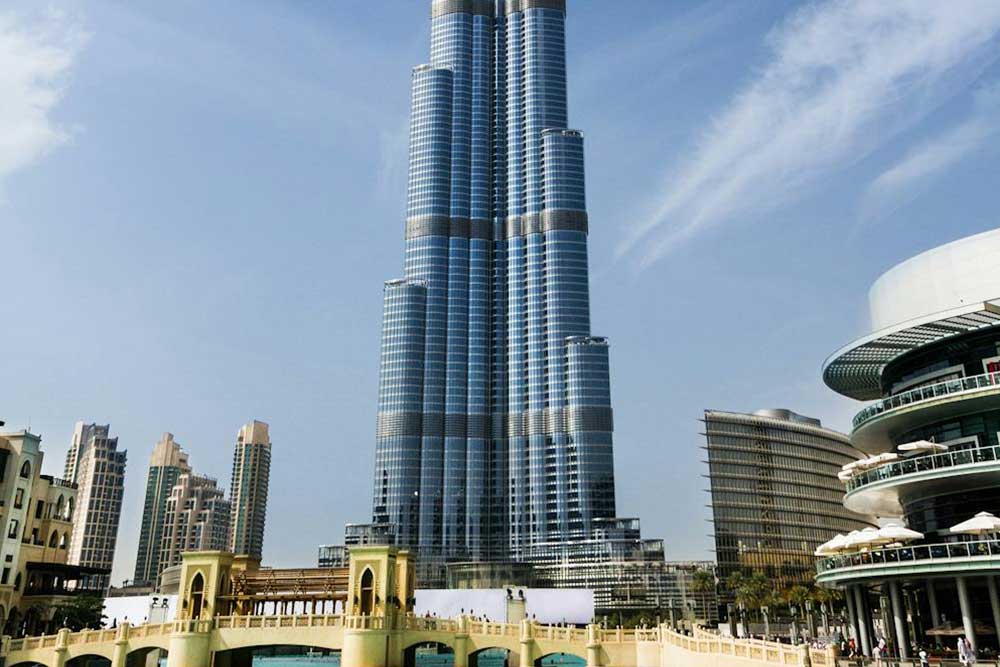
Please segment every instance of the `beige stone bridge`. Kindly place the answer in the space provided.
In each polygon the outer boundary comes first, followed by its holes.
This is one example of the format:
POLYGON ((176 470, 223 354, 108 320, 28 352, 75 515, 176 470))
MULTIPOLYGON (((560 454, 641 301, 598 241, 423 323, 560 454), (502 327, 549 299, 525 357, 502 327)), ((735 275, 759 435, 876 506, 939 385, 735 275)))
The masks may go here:
POLYGON ((792 667, 835 667, 834 654, 768 642, 724 639, 700 630, 693 638, 664 627, 639 630, 607 630, 594 625, 584 629, 539 625, 526 620, 518 625, 477 621, 464 617, 454 620, 427 619, 410 616, 398 617, 389 623, 378 617, 297 615, 293 616, 232 616, 131 627, 126 623, 116 629, 74 633, 64 630, 56 635, 3 641, 5 667, 74 667, 102 657, 113 667, 142 667, 151 653, 167 652, 168 667, 250 667, 250 650, 276 646, 299 646, 340 652, 342 667, 407 667, 414 664, 414 648, 434 644, 454 651, 454 667, 475 667, 480 652, 491 649, 507 650, 509 667, 532 667, 551 654, 578 655, 590 667, 761 667, 765 665, 792 667))
POLYGON ((342 667, 412 667, 420 647, 434 646, 454 654, 454 667, 477 667, 479 654, 487 650, 507 651, 507 667, 534 667, 553 654, 575 655, 592 667, 836 667, 834 654, 772 643, 725 639, 699 629, 690 637, 664 626, 636 630, 606 629, 596 625, 580 628, 542 625, 526 620, 516 624, 486 622, 463 616, 457 619, 419 618, 412 613, 414 589, 412 562, 406 552, 389 547, 360 547, 352 550, 350 571, 329 572, 271 570, 222 552, 184 553, 177 620, 162 624, 76 632, 64 630, 55 635, 2 640, 0 667, 87 667, 98 663, 114 667, 146 667, 165 651, 168 667, 251 667, 253 650, 291 646, 339 652, 342 667), (259 614, 263 608, 285 609, 294 604, 314 610, 313 614, 259 614), (314 613, 331 601, 343 614, 314 613))

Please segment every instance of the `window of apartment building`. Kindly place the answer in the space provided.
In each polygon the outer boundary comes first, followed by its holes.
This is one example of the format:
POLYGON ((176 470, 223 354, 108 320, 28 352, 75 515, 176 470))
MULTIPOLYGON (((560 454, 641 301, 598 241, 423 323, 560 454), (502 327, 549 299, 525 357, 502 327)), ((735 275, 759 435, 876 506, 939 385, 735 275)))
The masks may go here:
POLYGON ((8 530, 8 538, 18 538, 18 532, 19 522, 15 519, 11 519, 8 530))
POLYGON ((15 509, 20 509, 23 507, 24 499, 24 488, 17 488, 15 493, 14 506, 15 509))
POLYGON ((31 466, 29 461, 25 461, 21 468, 20 477, 25 479, 29 479, 31 475, 31 466))
POLYGON ((10 571, 10 568, 4 567, 0 576, 0 585, 5 585, 8 583, 10 571))
POLYGON ((41 519, 43 515, 45 507, 44 501, 40 500, 36 502, 35 515, 35 519, 41 519))

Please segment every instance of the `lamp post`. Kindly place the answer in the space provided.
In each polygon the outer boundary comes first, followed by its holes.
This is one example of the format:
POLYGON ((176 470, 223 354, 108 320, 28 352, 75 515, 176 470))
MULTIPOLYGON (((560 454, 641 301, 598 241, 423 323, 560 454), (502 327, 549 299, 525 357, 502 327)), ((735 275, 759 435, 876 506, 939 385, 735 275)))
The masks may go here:
POLYGON ((797 606, 793 604, 789 609, 791 616, 791 621, 790 632, 792 645, 795 645, 799 643, 798 639, 799 635, 798 630, 798 619, 797 615, 799 610, 797 606))
POLYGON ((814 603, 810 598, 805 601, 806 614, 807 616, 807 627, 810 639, 816 639, 817 631, 815 624, 814 609, 814 603))

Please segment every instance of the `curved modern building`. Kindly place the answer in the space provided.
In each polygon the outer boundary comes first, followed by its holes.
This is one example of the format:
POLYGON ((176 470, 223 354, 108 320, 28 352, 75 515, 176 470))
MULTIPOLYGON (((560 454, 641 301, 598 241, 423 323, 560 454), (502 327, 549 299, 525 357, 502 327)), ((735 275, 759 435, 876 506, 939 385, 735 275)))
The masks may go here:
POLYGON ((896 521, 915 533, 893 545, 874 544, 832 549, 833 554, 818 563, 818 583, 847 590, 855 633, 867 653, 876 639, 871 618, 883 618, 880 628, 905 658, 913 645, 944 641, 953 646, 955 634, 964 634, 979 645, 995 643, 1000 630, 1000 613, 995 576, 1000 573, 1000 542, 996 532, 977 535, 958 526, 983 512, 1000 515, 1000 229, 932 249, 891 269, 876 282, 869 295, 874 332, 836 352, 824 365, 824 380, 837 393, 870 403, 854 417, 852 440, 856 447, 874 456, 842 474, 846 485, 845 507, 896 521))
POLYGON ((835 532, 847 532, 871 525, 869 517, 844 508, 844 489, 837 476, 843 466, 861 456, 844 434, 823 427, 819 421, 787 410, 762 410, 749 414, 706 410, 704 421, 707 446, 718 576, 723 580, 736 571, 761 573, 774 581, 779 588, 812 582, 815 549, 835 532))

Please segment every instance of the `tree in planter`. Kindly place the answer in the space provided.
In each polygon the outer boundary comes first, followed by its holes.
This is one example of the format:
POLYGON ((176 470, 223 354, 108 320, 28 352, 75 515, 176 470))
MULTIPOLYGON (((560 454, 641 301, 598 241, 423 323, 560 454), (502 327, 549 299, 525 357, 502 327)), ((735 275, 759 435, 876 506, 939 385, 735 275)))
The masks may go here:
POLYGON ((66 602, 56 606, 53 618, 56 623, 73 631, 79 631, 83 629, 100 629, 106 616, 103 614, 104 604, 103 598, 95 595, 78 595, 71 598, 66 602))
POLYGON ((798 613, 804 612, 804 603, 810 598, 810 590, 804 586, 800 585, 796 585, 788 588, 784 591, 783 597, 790 607, 795 606, 798 613))
POLYGON ((804 614, 805 610, 804 607, 805 603, 810 597, 810 593, 809 589, 801 585, 796 585, 788 588, 784 591, 783 596, 788 605, 792 620, 791 637, 793 643, 797 643, 799 639, 798 621, 801 620, 800 614, 804 614))
POLYGON ((778 609, 782 606, 784 601, 782 596, 777 591, 772 588, 768 588, 763 594, 761 600, 761 610, 763 615, 765 639, 771 639, 770 626, 770 619, 778 614, 778 609))
POLYGON ((823 628, 825 633, 830 634, 830 614, 833 613, 832 605, 838 592, 837 591, 817 586, 810 590, 812 600, 819 605, 823 628))
MULTIPOLYGON (((706 608, 711 604, 718 601, 711 595, 717 592, 717 580, 715 574, 709 570, 701 568, 697 568, 693 573, 692 578, 691 590, 695 593, 699 600, 706 608)), ((702 619, 707 623, 710 619, 702 619)))
POLYGON ((770 579, 759 573, 748 575, 738 571, 730 575, 726 581, 726 585, 741 610, 750 610, 758 613, 758 619, 763 612, 763 608, 769 600, 769 596, 774 590, 770 579))

